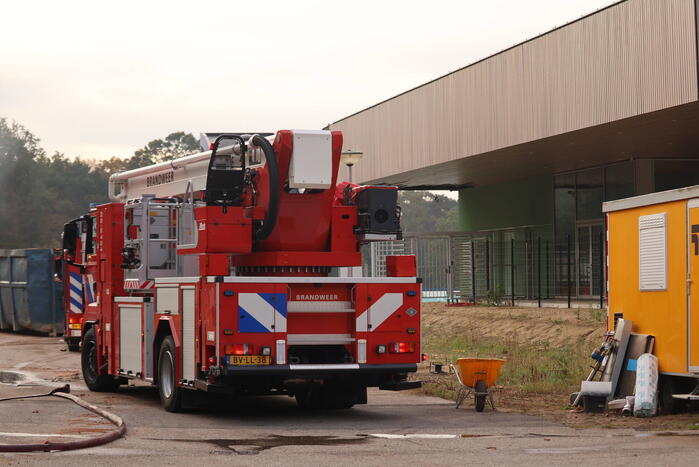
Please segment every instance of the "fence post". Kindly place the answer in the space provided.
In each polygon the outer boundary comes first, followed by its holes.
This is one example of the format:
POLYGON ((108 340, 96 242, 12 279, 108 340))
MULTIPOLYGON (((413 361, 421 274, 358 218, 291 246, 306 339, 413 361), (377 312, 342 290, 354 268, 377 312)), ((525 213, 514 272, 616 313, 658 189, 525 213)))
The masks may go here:
POLYGON ((532 283, 531 270, 532 266, 531 262, 530 241, 528 237, 524 244, 525 265, 524 272, 525 294, 527 299, 532 299, 531 281, 532 283))
POLYGON ((549 299, 551 298, 550 279, 550 264, 549 249, 549 245, 550 241, 546 239, 546 298, 549 299))
POLYGON ((541 308, 541 237, 537 237, 537 287, 538 303, 538 307, 541 308))
POLYGON ((472 300, 474 305, 476 302, 476 286, 475 263, 475 244, 474 240, 471 240, 471 268, 472 290, 472 300))
POLYGON ((488 238, 486 238, 486 291, 489 292, 491 288, 490 281, 490 243, 488 238))
POLYGON ((604 275, 605 269, 605 257, 604 253, 605 251, 604 234, 604 230, 599 233, 600 253, 600 310, 604 309, 604 305, 605 287, 606 283, 604 275))
POLYGON ((446 261, 446 271, 447 303, 454 303, 453 296, 453 282, 452 273, 453 263, 452 256, 453 258, 452 241, 451 236, 447 236, 446 261))
POLYGON ((511 285, 511 294, 512 306, 515 307, 515 253, 514 255, 515 247, 515 242, 514 237, 511 241, 511 275, 510 279, 511 285))
POLYGON ((572 287, 571 272, 571 237, 569 233, 567 236, 567 296, 567 300, 568 308, 571 308, 571 291, 572 287))

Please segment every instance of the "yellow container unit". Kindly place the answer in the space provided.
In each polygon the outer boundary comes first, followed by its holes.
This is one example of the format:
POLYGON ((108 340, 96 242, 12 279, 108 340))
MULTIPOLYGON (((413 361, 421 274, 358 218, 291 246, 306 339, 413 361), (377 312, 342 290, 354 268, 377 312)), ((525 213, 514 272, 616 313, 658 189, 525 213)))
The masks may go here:
POLYGON ((691 391, 696 381, 685 377, 699 377, 699 186, 684 188, 603 203, 603 210, 607 215, 609 328, 613 328, 616 316, 633 321, 633 332, 655 336, 654 354, 658 357, 663 399, 674 393, 691 391))

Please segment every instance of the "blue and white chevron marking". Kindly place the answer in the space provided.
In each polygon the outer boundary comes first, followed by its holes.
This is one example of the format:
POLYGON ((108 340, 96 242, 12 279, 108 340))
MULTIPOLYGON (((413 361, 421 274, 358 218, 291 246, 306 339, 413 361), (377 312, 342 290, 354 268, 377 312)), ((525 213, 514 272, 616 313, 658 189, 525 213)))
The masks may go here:
POLYGON ((70 312, 79 314, 83 313, 83 294, 82 290, 83 280, 81 275, 75 272, 70 272, 69 277, 69 288, 70 292, 69 301, 70 306, 69 307, 70 312))
POLYGON ((238 293, 238 331, 242 333, 257 333, 286 332, 287 327, 286 323, 287 319, 287 298, 285 293, 238 293))

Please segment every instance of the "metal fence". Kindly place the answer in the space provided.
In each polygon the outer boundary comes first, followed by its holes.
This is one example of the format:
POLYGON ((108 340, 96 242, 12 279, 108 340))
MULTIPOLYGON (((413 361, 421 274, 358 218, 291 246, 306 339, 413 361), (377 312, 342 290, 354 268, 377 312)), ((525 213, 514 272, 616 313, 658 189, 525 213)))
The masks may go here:
POLYGON ((605 260, 602 234, 585 249, 579 248, 577 239, 568 236, 556 241, 541 236, 525 235, 526 239, 516 239, 513 232, 497 232, 480 234, 451 233, 410 235, 399 241, 371 243, 365 272, 372 276, 386 276, 385 257, 391 255, 414 254, 417 260, 417 275, 422 279, 423 299, 453 302, 484 302, 494 304, 508 304, 523 300, 537 301, 556 300, 569 307, 572 300, 596 300, 603 306, 604 296, 605 260))

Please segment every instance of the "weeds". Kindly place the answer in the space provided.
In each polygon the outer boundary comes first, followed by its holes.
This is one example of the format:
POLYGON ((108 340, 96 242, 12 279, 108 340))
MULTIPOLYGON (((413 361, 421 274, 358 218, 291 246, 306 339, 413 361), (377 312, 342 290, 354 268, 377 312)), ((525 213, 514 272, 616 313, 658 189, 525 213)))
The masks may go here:
POLYGON ((602 309, 589 309, 589 312, 590 320, 597 323, 605 323, 607 320, 607 314, 606 310, 602 309))
MULTIPOLYGON (((578 387, 586 372, 589 358, 587 350, 573 346, 552 347, 545 345, 530 343, 521 343, 514 340, 470 337, 436 338, 425 343, 425 350, 434 358, 444 357, 445 363, 453 363, 458 358, 467 356, 474 357, 495 357, 507 359, 500 372, 497 384, 511 388, 532 393, 560 393, 571 392, 578 387)), ((441 378, 424 384, 425 392, 453 400, 457 389, 454 378, 441 378)))
POLYGON ((500 306, 502 302, 502 295, 498 289, 488 289, 485 299, 485 306, 500 306))
POLYGON ((530 317, 525 313, 512 313, 512 311, 508 311, 508 318, 512 320, 519 321, 526 321, 530 319, 530 317))

